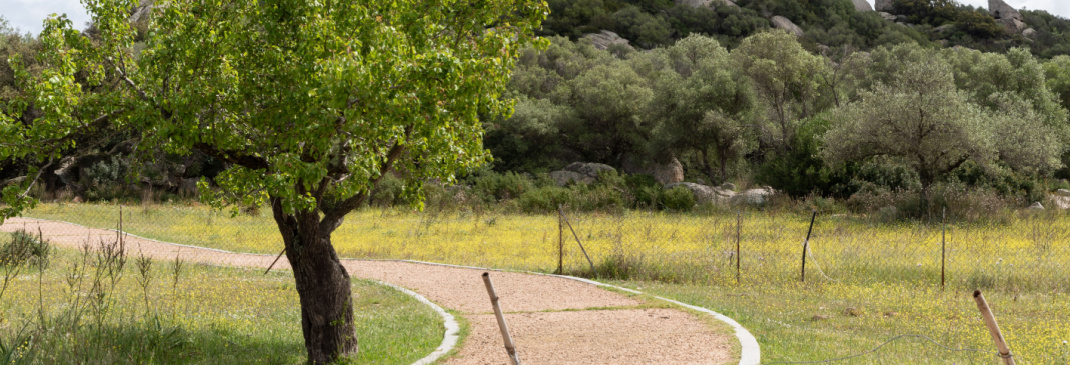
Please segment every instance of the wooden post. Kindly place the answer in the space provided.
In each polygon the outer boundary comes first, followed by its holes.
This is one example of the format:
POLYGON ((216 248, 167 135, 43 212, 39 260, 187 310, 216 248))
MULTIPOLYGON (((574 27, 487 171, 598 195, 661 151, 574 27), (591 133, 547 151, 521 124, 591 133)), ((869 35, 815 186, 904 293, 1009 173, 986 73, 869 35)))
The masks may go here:
POLYGON ((516 350, 511 338, 509 331, 499 304, 499 298, 496 294, 488 272, 483 272, 482 277, 490 297, 491 303, 499 325, 504 341, 505 348, 511 360, 513 365, 519 365, 520 363, 516 350))
POLYGON ((802 254, 801 277, 801 282, 805 282, 805 269, 806 255, 808 251, 808 242, 811 235, 812 230, 816 216, 816 210, 813 210, 812 216, 810 224, 807 235, 805 240, 802 254))
POLYGON ((594 266, 592 261, 586 252, 581 242, 566 216, 564 214, 563 209, 559 205, 559 213, 562 218, 564 222, 569 228, 584 256, 589 263, 592 274, 596 277, 598 276, 597 272, 594 266))
POLYGON ((999 356, 1003 361, 1005 365, 1014 365, 1015 363, 1013 356, 1009 349, 996 321, 989 307, 980 290, 975 290, 973 296, 981 313, 987 327, 999 352, 999 356))
POLYGON ((941 250, 941 288, 944 289, 945 287, 946 251, 946 205, 942 211, 942 227, 941 250))
POLYGON ((269 266, 265 271, 264 274, 265 275, 269 272, 278 261, 281 257, 286 251, 286 250, 285 246, 281 252, 280 250, 280 252, 275 259, 269 266))
MULTIPOLYGON (((559 232, 558 249, 559 253, 559 257, 557 269, 557 274, 563 274, 563 221, 562 223, 563 217, 560 213, 558 219, 559 232)), ((559 206, 559 212, 563 210, 560 204, 559 206)))
POLYGON ((740 271, 741 251, 740 243, 741 239, 741 211, 737 211, 737 227, 736 254, 737 284, 741 283, 741 269, 740 271))

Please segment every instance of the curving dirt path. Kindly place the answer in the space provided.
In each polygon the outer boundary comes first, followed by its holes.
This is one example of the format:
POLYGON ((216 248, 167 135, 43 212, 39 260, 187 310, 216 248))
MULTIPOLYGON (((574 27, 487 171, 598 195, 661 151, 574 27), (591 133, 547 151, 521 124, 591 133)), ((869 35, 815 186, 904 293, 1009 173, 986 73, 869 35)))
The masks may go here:
MULTIPOLYGON (((654 307, 639 299, 602 289, 594 285, 560 277, 495 271, 492 277, 521 361, 526 364, 726 364, 740 361, 733 348, 738 342, 734 336, 714 329, 707 321, 688 312, 654 307)), ((352 276, 382 281, 410 289, 466 318, 470 325, 470 333, 455 356, 445 360, 445 364, 507 364, 508 360, 481 276, 483 270, 407 262, 355 260, 342 260, 352 276)), ((173 244, 128 236, 124 240, 128 250, 159 259, 173 259, 177 254, 185 261, 218 265, 266 268, 276 257, 266 255, 234 253, 211 249, 173 244)), ((117 238, 116 231, 90 228, 73 224, 25 218, 10 218, 0 227, 0 231, 7 232, 23 229, 29 232, 42 232, 45 238, 56 244, 79 249, 87 242, 95 244, 117 238)), ((278 269, 289 269, 285 256, 274 266, 278 269)))

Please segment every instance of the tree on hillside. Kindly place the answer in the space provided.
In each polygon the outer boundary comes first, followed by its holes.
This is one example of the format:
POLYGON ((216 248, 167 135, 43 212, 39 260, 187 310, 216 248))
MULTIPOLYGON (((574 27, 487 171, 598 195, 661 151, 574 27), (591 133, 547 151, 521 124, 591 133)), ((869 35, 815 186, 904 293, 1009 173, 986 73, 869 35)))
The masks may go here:
POLYGON ((738 69, 752 81, 758 96, 766 108, 764 120, 759 126, 763 143, 782 153, 788 150, 801 121, 817 112, 815 102, 819 88, 817 75, 823 74, 827 66, 820 57, 808 53, 797 40, 795 36, 780 30, 775 30, 756 34, 743 40, 739 47, 731 52, 738 69))
POLYGON ((728 52, 713 39, 701 36, 691 36, 680 41, 668 50, 668 63, 673 67, 660 75, 654 88, 655 95, 650 105, 651 118, 658 122, 653 129, 655 149, 659 151, 668 151, 677 154, 689 152, 698 153, 705 174, 711 182, 726 181, 728 164, 746 153, 751 145, 747 140, 748 133, 756 102, 752 88, 743 75, 731 69, 728 52))
POLYGON ((1014 170, 1049 170, 1058 167, 1059 141, 1051 129, 1047 129, 1029 103, 1020 99, 1001 99, 994 101, 1004 107, 998 114, 971 101, 971 94, 957 87, 951 65, 936 52, 909 45, 900 45, 891 50, 880 49, 874 53, 877 82, 868 90, 862 92, 859 100, 836 110, 832 114, 833 126, 824 136, 822 156, 832 164, 863 161, 878 156, 884 156, 904 162, 916 171, 923 186, 922 198, 927 201, 926 190, 941 178, 967 161, 972 161, 982 166, 991 165, 1001 160, 1014 170))
MULTIPOLYGON (((136 29, 126 20, 133 1, 93 0, 85 2, 100 36, 91 40, 71 28, 71 22, 63 17, 50 19, 42 34, 44 69, 39 77, 26 76, 26 100, 40 107, 44 114, 27 124, 5 117, 0 124, 0 158, 29 158, 39 163, 59 157, 58 152, 35 149, 43 141, 61 139, 81 126, 101 121, 142 131, 141 145, 160 146, 173 153, 200 152, 230 164, 216 179, 222 190, 205 196, 213 205, 269 203, 292 267, 301 305, 302 329, 311 363, 326 363, 357 351, 349 277, 332 246, 331 233, 342 224, 346 214, 360 205, 388 170, 401 170, 409 196, 419 197, 421 181, 433 178, 452 180, 453 174, 484 162, 479 116, 508 114, 510 103, 501 96, 515 58, 546 12, 544 2, 529 0, 469 2, 400 0, 378 2, 273 0, 250 2, 177 0, 155 10, 150 21, 144 50, 135 55, 136 29), (102 89, 90 95, 88 88, 102 89), (108 78, 119 82, 102 84, 108 78)), ((25 193, 33 179, 3 189, 3 200, 12 207, 3 213, 10 217, 33 202, 25 193)))

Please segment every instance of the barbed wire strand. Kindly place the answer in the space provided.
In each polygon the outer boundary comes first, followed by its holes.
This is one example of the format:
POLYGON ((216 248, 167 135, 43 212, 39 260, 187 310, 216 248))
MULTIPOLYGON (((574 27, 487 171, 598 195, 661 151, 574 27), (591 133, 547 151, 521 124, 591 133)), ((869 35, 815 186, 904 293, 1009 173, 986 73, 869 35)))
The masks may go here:
POLYGON ((955 352, 964 352, 968 351, 985 353, 992 352, 997 356, 1001 356, 999 353, 994 351, 968 348, 962 348, 956 349, 946 346, 927 336, 918 334, 902 334, 894 337, 874 348, 865 352, 853 355, 843 357, 824 360, 812 361, 787 361, 771 362, 767 364, 805 364, 828 363, 845 360, 871 354, 876 352, 886 345, 901 338, 907 337, 922 338, 948 351, 955 352))

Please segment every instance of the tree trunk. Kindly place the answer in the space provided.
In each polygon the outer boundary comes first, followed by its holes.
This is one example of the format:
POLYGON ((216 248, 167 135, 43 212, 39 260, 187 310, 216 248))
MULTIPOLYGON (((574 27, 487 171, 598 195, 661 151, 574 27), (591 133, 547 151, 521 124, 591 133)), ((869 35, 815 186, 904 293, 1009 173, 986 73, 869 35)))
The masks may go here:
POLYGON ((717 185, 716 180, 716 175, 714 170, 709 160, 708 153, 704 147, 701 151, 701 156, 704 168, 707 176, 710 180, 709 185, 713 186, 717 185))
POLYGON ((309 364, 322 364, 335 362, 339 357, 358 353, 358 343, 355 332, 350 277, 338 258, 330 239, 331 233, 342 222, 321 222, 319 212, 309 211, 287 214, 283 210, 279 199, 272 198, 273 215, 284 240, 287 257, 292 267, 301 307, 302 327, 309 364))

